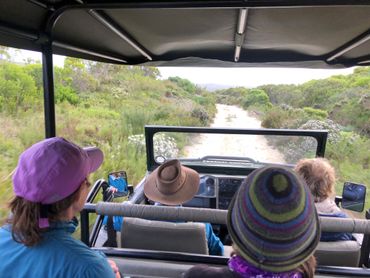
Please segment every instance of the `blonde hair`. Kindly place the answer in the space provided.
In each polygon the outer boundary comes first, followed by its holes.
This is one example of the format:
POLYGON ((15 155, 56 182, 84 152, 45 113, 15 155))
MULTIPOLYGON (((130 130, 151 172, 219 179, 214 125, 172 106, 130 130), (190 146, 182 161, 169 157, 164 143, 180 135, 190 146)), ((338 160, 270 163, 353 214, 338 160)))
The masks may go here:
POLYGON ((298 162, 294 170, 304 179, 312 194, 314 198, 314 202, 320 202, 331 196, 335 193, 334 187, 335 183, 335 171, 327 159, 323 158, 315 158, 311 159, 303 159, 298 162))

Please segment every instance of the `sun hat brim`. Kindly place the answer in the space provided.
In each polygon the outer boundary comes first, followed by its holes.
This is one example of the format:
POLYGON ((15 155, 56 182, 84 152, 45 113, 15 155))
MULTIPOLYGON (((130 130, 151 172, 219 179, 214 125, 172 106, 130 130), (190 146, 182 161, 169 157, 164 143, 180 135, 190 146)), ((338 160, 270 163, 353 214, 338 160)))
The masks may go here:
POLYGON ((181 172, 186 177, 182 185, 176 192, 169 194, 163 194, 158 188, 157 183, 159 167, 147 176, 146 180, 144 184, 144 194, 151 200, 162 204, 169 205, 179 205, 185 203, 193 198, 198 191, 199 187, 199 174, 192 169, 181 165, 181 172))
POLYGON ((89 165, 89 174, 96 171, 101 165, 103 163, 104 157, 103 153, 99 148, 95 147, 87 147, 82 149, 87 153, 88 157, 89 165))

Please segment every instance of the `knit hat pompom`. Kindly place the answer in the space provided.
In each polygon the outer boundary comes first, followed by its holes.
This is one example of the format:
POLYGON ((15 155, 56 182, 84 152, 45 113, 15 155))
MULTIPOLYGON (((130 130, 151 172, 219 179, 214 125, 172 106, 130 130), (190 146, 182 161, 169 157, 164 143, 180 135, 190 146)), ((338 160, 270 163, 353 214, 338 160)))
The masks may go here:
POLYGON ((279 166, 268 166, 254 171, 245 180, 234 197, 228 211, 228 228, 238 253, 253 265, 267 271, 276 272, 282 272, 294 270, 312 255, 319 241, 320 235, 320 230, 318 218, 310 192, 306 185, 291 169, 279 166))

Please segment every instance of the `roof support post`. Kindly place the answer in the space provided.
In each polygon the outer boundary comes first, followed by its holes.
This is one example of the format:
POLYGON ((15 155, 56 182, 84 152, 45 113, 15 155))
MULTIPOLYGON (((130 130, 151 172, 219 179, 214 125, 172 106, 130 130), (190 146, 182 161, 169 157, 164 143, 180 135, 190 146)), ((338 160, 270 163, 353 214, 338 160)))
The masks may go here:
POLYGON ((148 60, 150 61, 153 59, 150 55, 147 50, 131 37, 128 33, 124 31, 122 27, 118 26, 109 16, 104 13, 100 11, 90 10, 89 12, 91 16, 95 18, 95 19, 117 35, 126 42, 143 56, 148 60))
POLYGON ((45 128, 45 138, 56 137, 55 107, 54 98, 54 90, 53 67, 53 59, 52 44, 49 40, 42 45, 42 61, 43 77, 44 99, 44 106, 45 128))
POLYGON ((337 58, 341 56, 355 48, 362 45, 368 41, 370 40, 370 29, 367 30, 367 31, 361 34, 345 44, 340 47, 332 52, 332 55, 326 59, 327 62, 331 62, 337 58))
POLYGON ((237 62, 239 61, 240 55, 244 40, 245 36, 245 32, 248 14, 248 9, 244 8, 242 10, 241 8, 239 12, 237 30, 235 36, 235 44, 234 61, 237 62))

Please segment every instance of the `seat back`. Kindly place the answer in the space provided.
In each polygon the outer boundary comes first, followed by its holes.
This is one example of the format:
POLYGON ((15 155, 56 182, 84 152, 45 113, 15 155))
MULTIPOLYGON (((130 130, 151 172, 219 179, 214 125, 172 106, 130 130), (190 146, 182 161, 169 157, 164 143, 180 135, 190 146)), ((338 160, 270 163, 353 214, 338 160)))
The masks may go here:
POLYGON ((335 241, 333 242, 320 242, 315 252, 315 256, 317 260, 319 265, 341 266, 354 267, 358 267, 361 253, 361 248, 360 244, 356 241, 335 241))
POLYGON ((208 247, 206 238, 205 227, 204 223, 178 223, 159 221, 154 221, 135 218, 124 217, 121 233, 121 248, 128 248, 163 251, 184 252, 189 253, 204 254, 208 255, 208 247))

